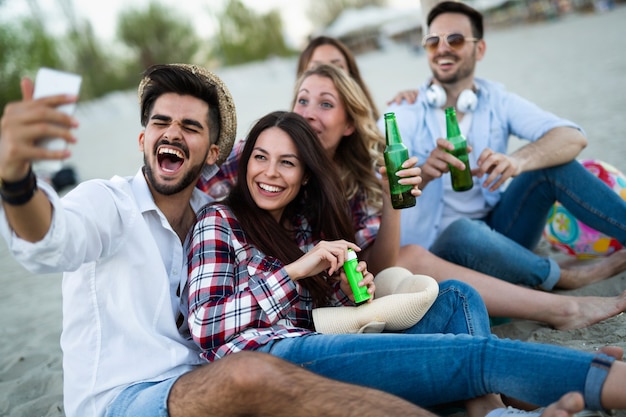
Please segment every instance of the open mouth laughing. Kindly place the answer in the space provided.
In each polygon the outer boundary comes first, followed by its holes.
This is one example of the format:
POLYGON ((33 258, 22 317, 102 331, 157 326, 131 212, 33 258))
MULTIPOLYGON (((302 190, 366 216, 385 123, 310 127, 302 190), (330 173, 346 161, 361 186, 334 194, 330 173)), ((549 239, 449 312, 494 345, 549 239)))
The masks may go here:
POLYGON ((174 173, 180 169, 185 159, 185 156, 182 150, 176 148, 160 146, 157 151, 157 156, 159 167, 166 173, 174 173))

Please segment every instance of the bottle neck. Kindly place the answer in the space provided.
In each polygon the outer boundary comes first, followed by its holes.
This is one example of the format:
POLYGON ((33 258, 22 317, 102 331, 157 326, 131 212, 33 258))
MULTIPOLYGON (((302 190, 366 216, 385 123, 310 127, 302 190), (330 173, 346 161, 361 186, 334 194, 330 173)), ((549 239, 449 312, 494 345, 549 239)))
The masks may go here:
POLYGON ((389 145, 402 144, 401 135, 400 137, 399 131, 395 117, 390 117, 387 115, 385 115, 385 122, 386 144, 389 145))
POLYGON ((454 108, 450 107, 450 108, 445 108, 447 137, 453 137, 461 135, 460 129, 454 108))

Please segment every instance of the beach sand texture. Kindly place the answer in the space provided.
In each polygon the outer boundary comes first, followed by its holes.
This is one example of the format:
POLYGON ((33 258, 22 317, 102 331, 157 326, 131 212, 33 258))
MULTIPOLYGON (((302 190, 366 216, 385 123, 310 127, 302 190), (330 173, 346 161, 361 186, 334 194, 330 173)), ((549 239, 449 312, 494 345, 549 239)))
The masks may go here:
MULTIPOLYGON (((486 57, 477 67, 477 75, 500 81, 513 91, 560 115, 574 120, 585 129, 590 142, 581 157, 601 159, 626 172, 626 118, 622 115, 626 104, 626 62, 621 35, 626 36, 626 7, 622 6, 610 12, 582 15, 568 15, 558 20, 504 29, 488 29, 486 38, 488 46, 486 57)), ((3 290, 0 295, 0 416, 63 417, 61 353, 59 346, 62 313, 61 309, 60 274, 38 276, 28 273, 8 255, 5 242, 0 241, 0 280, 3 290)), ((76 166, 81 179, 108 178, 114 174, 133 175, 142 161, 136 143, 139 130, 137 101, 135 91, 114 93, 100 100, 80 104, 76 114, 82 125, 76 132, 80 142, 75 148, 71 163, 76 166)), ((296 61, 275 59, 264 63, 217 70, 231 90, 238 108, 240 139, 257 118, 273 110, 290 108, 296 61)), ((384 51, 358 56, 359 65, 379 107, 383 111, 386 101, 398 91, 420 85, 429 73, 425 57, 403 47, 394 47, 384 51)), ((605 345, 617 345, 626 348, 626 315, 621 315, 588 328, 569 331, 556 331, 533 322, 515 321, 493 329, 500 336, 564 345, 591 351, 605 345)), ((626 274, 621 274, 603 282, 572 292, 576 294, 616 295, 626 288, 626 274)))

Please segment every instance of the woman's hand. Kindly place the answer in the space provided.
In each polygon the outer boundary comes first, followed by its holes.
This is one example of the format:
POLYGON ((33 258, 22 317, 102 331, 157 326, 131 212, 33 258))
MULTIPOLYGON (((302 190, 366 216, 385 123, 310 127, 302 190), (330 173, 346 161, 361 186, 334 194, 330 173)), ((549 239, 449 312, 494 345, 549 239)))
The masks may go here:
POLYGON ((323 271, 327 271, 328 275, 331 276, 341 267, 347 258, 347 251, 349 247, 357 252, 362 250, 355 244, 345 240, 339 240, 335 241, 321 241, 311 250, 296 261, 284 267, 293 281, 316 275, 323 271))
MULTIPOLYGON (((365 261, 360 261, 358 264, 356 269, 362 273, 363 279, 359 283, 359 287, 367 286, 368 290, 367 291, 371 298, 367 301, 368 303, 373 301, 375 292, 374 275, 367 270, 367 265, 365 261)), ((342 269, 339 276, 340 282, 340 287, 343 292, 347 295, 350 300, 355 301, 354 295, 344 270, 342 269)))
MULTIPOLYGON (((422 194, 419 186, 422 182, 422 171, 420 167, 416 166, 418 158, 414 156, 406 160, 402 165, 402 169, 395 173, 400 177, 399 184, 412 186, 411 192, 413 196, 418 197, 422 194)), ((390 191, 386 168, 384 166, 379 169, 379 172, 383 180, 383 188, 386 194, 390 196, 390 191)))

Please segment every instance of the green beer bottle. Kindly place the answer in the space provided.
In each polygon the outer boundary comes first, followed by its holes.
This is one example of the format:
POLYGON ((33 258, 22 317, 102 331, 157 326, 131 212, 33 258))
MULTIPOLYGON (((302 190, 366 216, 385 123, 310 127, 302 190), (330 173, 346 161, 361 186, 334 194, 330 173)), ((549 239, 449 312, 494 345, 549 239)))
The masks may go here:
POLYGON ((358 263, 357 256, 353 249, 348 249, 348 258, 344 263, 343 268, 353 293, 355 299, 355 303, 359 304, 370 299, 371 296, 368 292, 368 286, 359 287, 358 284, 363 278, 362 273, 356 270, 358 263))
POLYGON ((402 143, 394 112, 384 114, 385 121, 386 147, 384 153, 384 158, 390 189, 392 205, 394 209, 401 209, 415 206, 416 202, 416 198, 411 193, 412 186, 399 184, 398 181, 400 177, 396 176, 396 172, 402 169, 402 165, 409 157, 407 147, 402 143))
POLYGON ((461 134, 460 129, 458 124, 454 107, 449 107, 445 109, 447 133, 447 140, 451 142, 454 146, 454 150, 449 152, 465 164, 465 169, 461 170, 449 164, 452 186, 453 190, 458 192, 470 190, 473 186, 473 181, 469 163, 469 159, 467 149, 467 143, 465 137, 461 134))

